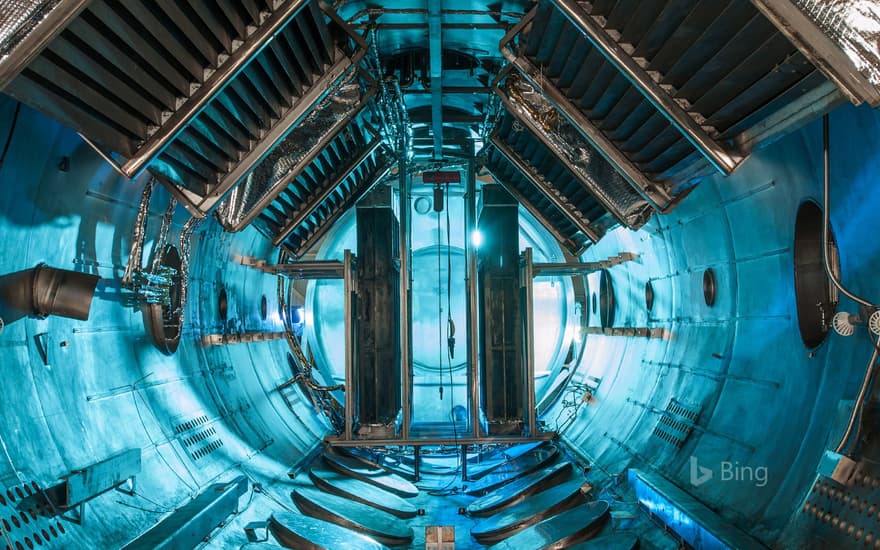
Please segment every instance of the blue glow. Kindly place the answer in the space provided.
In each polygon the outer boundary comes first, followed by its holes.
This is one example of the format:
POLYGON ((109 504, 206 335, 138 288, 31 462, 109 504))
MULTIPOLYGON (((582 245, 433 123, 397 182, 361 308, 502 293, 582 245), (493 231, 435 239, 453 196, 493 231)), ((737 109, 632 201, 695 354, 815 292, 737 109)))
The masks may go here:
POLYGON ((471 239, 472 243, 475 248, 479 248, 483 242, 483 236, 481 232, 476 228, 471 234, 471 239))

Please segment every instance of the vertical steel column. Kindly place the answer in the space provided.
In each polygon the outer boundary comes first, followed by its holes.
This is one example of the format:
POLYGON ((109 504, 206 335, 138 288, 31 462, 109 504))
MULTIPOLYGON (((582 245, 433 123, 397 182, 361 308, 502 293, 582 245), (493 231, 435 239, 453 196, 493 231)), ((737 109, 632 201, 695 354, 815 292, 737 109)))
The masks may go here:
POLYGON ((479 372, 479 364, 477 288, 477 258, 473 238, 476 227, 476 178, 475 161, 472 155, 468 163, 465 202, 465 244, 466 266, 466 281, 467 295, 466 299, 467 331, 469 409, 471 416, 470 420, 473 437, 481 437, 480 427, 479 372))
POLYGON ((356 404, 356 398, 357 390, 354 373, 354 360, 356 351, 354 344, 354 321, 353 316, 354 312, 353 295, 355 291, 353 272, 353 257, 350 250, 344 250, 344 318, 345 340, 345 427, 344 439, 349 440, 353 439, 353 411, 356 404))
POLYGON ((461 478, 463 482, 468 481, 467 460, 467 454, 468 444, 461 444, 461 478))
POLYGON ((410 303, 411 281, 410 252, 411 244, 410 209, 410 183, 405 149, 402 148, 398 164, 399 176, 399 215, 400 235, 399 250, 400 276, 400 358, 402 415, 401 434, 402 439, 409 439, 411 420, 412 392, 411 335, 411 316, 410 303))
POLYGON ((442 93, 442 0, 428 0, 428 20, 431 96, 431 111, 434 152, 433 156, 434 160, 441 160, 443 156, 443 130, 442 93))
POLYGON ((420 480, 420 471, 421 463, 420 452, 421 446, 414 446, 414 465, 413 467, 414 471, 413 482, 417 484, 420 480))
POLYGON ((533 292, 534 271, 533 252, 532 247, 527 247, 524 252, 524 257, 521 280, 524 297, 523 310, 523 332, 525 347, 524 359, 525 363, 525 376, 524 385, 525 391, 526 415, 525 419, 526 423, 527 435, 532 437, 536 436, 536 399, 535 392, 534 325, 533 292))

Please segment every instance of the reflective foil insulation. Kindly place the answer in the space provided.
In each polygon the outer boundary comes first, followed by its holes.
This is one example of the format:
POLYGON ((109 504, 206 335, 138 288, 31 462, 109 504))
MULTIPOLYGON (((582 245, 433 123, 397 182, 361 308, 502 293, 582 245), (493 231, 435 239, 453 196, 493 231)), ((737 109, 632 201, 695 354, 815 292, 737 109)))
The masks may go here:
POLYGON ((541 131, 547 143, 558 157, 565 160, 574 169, 575 173, 591 194, 609 207, 612 214, 622 223, 633 229, 641 227, 653 213, 652 207, 578 131, 538 92, 529 84, 514 74, 508 77, 504 90, 509 108, 513 108, 515 117, 528 119, 533 122, 532 127, 541 131))

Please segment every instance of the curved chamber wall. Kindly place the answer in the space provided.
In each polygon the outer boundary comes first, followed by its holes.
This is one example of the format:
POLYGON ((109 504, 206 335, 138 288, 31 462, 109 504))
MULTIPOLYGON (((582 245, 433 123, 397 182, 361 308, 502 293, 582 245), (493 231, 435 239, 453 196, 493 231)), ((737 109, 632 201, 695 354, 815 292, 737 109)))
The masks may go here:
MULTIPOLYGON (((286 362, 287 344, 283 339, 249 344, 202 345, 204 335, 281 331, 275 277, 239 264, 246 255, 274 262, 276 254, 264 239, 251 229, 235 235, 223 233, 213 219, 205 220, 193 238, 189 296, 181 345, 175 356, 166 356, 154 348, 132 294, 118 285, 129 254, 131 233, 144 181, 128 182, 117 176, 77 135, 22 106, 0 176, 0 275, 46 263, 50 266, 100 275, 88 322, 51 316, 46 319, 26 318, 7 324, 0 335, 0 365, 2 369, 0 431, 0 492, 34 482, 46 489, 74 470, 97 463, 124 449, 141 448, 142 466, 132 497, 112 490, 89 502, 83 526, 63 520, 64 534, 56 525, 59 519, 37 519, 9 533, 14 542, 52 526, 58 534, 57 547, 118 548, 208 486, 244 474, 260 484, 284 475, 318 444, 328 428, 294 387, 286 397, 273 389, 292 375, 286 362), (222 288, 227 293, 227 321, 220 321, 217 301, 222 288), (261 319, 261 297, 267 298, 267 320, 261 319)), ((253 519, 262 519, 279 506, 264 493, 249 494, 252 504, 232 521, 239 527, 225 530, 218 536, 245 543, 242 525, 253 519)), ((168 195, 157 185, 148 220, 146 263, 168 201, 168 195)), ((8 135, 16 105, 6 97, 0 98, 0 140, 8 135)), ((179 207, 171 229, 171 242, 175 242, 187 217, 179 207)), ((288 494, 278 492, 277 499, 289 500, 288 494)))
MULTIPOLYGON (((634 338, 590 334, 574 383, 587 385, 593 399, 579 407, 557 403, 545 416, 565 429, 563 438, 597 468, 614 475, 631 465, 659 471, 725 517, 767 543, 775 541, 812 486, 823 450, 837 447, 872 350, 864 328, 848 339, 832 333, 818 349, 807 349, 800 336, 795 298, 793 250, 795 221, 799 206, 806 200, 822 201, 822 120, 818 120, 755 153, 733 176, 708 178, 670 215, 656 216, 639 232, 617 229, 586 253, 583 260, 601 260, 625 251, 639 254, 639 260, 610 268, 617 304, 615 327, 649 327, 666 329, 664 338, 634 338), (704 299, 703 278, 707 268, 715 271, 716 299, 710 308, 704 299), (645 286, 650 281, 654 296, 652 311, 645 306, 645 286), (710 469, 713 477, 707 481, 700 478, 701 467, 710 469)), ((831 113, 831 222, 837 240, 843 283, 863 296, 880 297, 880 281, 876 276, 880 246, 872 229, 880 200, 876 191, 876 174, 880 173, 880 112, 847 106, 831 113)), ((837 309, 857 313, 857 305, 844 297, 837 309)))
MULTIPOLYGON (((205 335, 281 331, 274 278, 240 263, 247 256, 274 262, 275 252, 252 230, 227 235, 210 219, 195 233, 184 339, 176 355, 167 357, 153 347, 131 295, 119 288, 142 184, 123 181, 72 133, 23 107, 0 176, 0 273, 11 273, 45 262, 54 267, 97 273, 102 277, 87 322, 58 318, 29 318, 8 324, 0 335, 3 414, 0 418, 0 482, 6 490, 30 481, 49 487, 61 476, 128 448, 140 448, 143 462, 134 497, 109 491, 89 503, 85 527, 66 522, 59 546, 117 548, 214 481, 244 473, 263 485, 212 543, 233 547, 244 542, 241 526, 290 502, 282 484, 268 485, 298 463, 320 442, 328 427, 297 391, 285 396, 272 389, 290 376, 284 341, 204 346, 205 335), (221 289, 227 290, 227 321, 220 321, 217 301, 221 289), (268 313, 263 321, 260 306, 265 294, 268 313)), ((585 260, 604 259, 622 252, 637 252, 639 260, 610 268, 617 304, 614 326, 665 328, 666 337, 647 339, 590 334, 573 383, 593 387, 591 399, 575 410, 560 400, 544 417, 563 422, 563 439, 598 470, 615 475, 631 464, 658 470, 742 528, 769 543, 775 541, 813 480, 821 451, 837 444, 870 353, 864 333, 846 339, 833 335, 813 351, 805 349, 797 329, 792 252, 795 214, 803 199, 821 199, 821 129, 816 122, 755 153, 732 177, 706 179, 672 214, 655 218, 640 232, 617 230, 587 252, 585 260), (703 273, 709 267, 716 273, 717 295, 712 308, 703 301, 703 273), (723 464, 758 473, 766 466, 766 478, 723 479, 723 464), (667 410, 688 421, 658 436, 658 427, 667 410), (693 464, 714 470, 713 482, 690 483, 693 464), (654 293, 653 310, 645 309, 644 288, 650 279, 654 293)), ((876 271, 879 243, 873 237, 878 202, 874 177, 880 170, 880 114, 869 109, 844 107, 831 114, 833 217, 843 281, 861 295, 880 295, 876 271)), ((168 196, 157 190, 150 216, 148 241, 154 239, 168 196)), ((9 134, 15 104, 0 100, 0 137, 9 134)), ((171 231, 174 239, 185 219, 178 217, 171 231)), ((837 309, 856 311, 845 298, 837 309)))

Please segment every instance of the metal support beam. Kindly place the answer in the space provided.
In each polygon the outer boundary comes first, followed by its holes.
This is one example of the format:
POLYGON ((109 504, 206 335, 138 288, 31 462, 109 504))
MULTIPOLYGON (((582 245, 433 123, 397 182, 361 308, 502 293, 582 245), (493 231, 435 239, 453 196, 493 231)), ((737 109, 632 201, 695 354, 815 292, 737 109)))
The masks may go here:
POLYGON ((284 276, 290 279, 299 280, 332 279, 344 279, 345 273, 344 263, 337 260, 325 260, 323 261, 301 261, 283 264, 269 265, 263 265, 255 264, 251 266, 255 268, 267 273, 284 276))
POLYGON ((0 57, 0 90, 4 89, 24 68, 46 48, 51 41, 67 27, 70 22, 74 19, 90 4, 91 0, 69 0, 64 2, 60 2, 47 13, 40 21, 7 55, 0 57))
POLYGON ((442 0, 429 0, 428 5, 428 25, 431 93, 432 125, 434 144, 434 160, 441 160, 443 156, 443 148, 442 73, 442 0))
POLYGON ((525 392, 525 410, 526 435, 534 437, 537 433, 536 417, 535 372, 535 358, 534 349, 535 345, 534 330, 534 307, 533 292, 534 270, 533 251, 531 247, 527 247, 523 254, 522 273, 520 279, 523 298, 522 311, 523 323, 522 327, 524 343, 523 358, 525 363, 523 388, 525 392))
POLYGON ((456 445, 480 445, 484 444, 497 445, 514 445, 525 443, 551 440, 557 436, 556 432, 543 432, 534 437, 510 436, 475 437, 441 438, 367 440, 359 440, 347 441, 338 437, 328 436, 323 440, 332 447, 362 447, 373 448, 393 446, 434 447, 456 445))
POLYGON ((344 319, 345 341, 345 381, 346 387, 345 396, 344 437, 348 440, 353 440, 353 414, 356 404, 358 389, 355 382, 355 362, 356 358, 355 341, 354 312, 355 305, 353 301, 356 290, 354 272, 353 256, 350 250, 344 250, 344 319))
POLYGON ((550 0, 592 44, 613 65, 657 108, 660 113, 688 139, 701 154, 705 157, 723 174, 728 175, 742 162, 743 156, 737 152, 731 152, 718 142, 656 81, 588 14, 580 6, 575 0, 550 0))
POLYGON ((227 483, 217 484, 209 486, 194 499, 161 520, 140 536, 124 546, 122 550, 168 550, 193 547, 205 539, 224 520, 238 509, 239 498, 247 492, 249 483, 245 476, 240 476, 227 483))
POLYGON ((464 483, 468 481, 467 460, 467 454, 468 444, 463 442, 460 449, 461 455, 460 461, 461 467, 461 479, 464 483))
POLYGON ((477 283, 477 257, 473 239, 476 228, 476 174, 475 161, 472 157, 468 162, 465 201, 465 245, 466 267, 466 295, 468 372, 468 392, 471 432, 475 438, 481 437, 480 420, 481 404, 479 398, 479 348, 478 344, 479 326, 477 283))
POLYGON ((400 324, 400 356, 402 420, 401 425, 401 436, 404 440, 409 438, 412 417, 412 371, 411 348, 411 310, 410 306, 411 290, 411 270, 410 261, 411 239, 410 208, 410 177, 408 173, 408 164, 405 148, 401 147, 398 165, 399 186, 399 203, 398 207, 400 237, 399 244, 400 324))
POLYGON ((545 194, 548 200, 553 203, 560 212, 587 237, 594 242, 598 242, 602 236, 583 216, 570 202, 562 200, 562 196, 553 189, 551 184, 534 173, 532 169, 521 160, 518 155, 499 139, 493 136, 489 140, 506 158, 518 170, 538 189, 545 194))
POLYGON ((115 454, 104 460, 80 469, 74 470, 62 478, 64 482, 60 485, 51 489, 47 490, 47 496, 52 504, 63 510, 75 507, 121 484, 141 472, 141 448, 133 448, 115 454))

